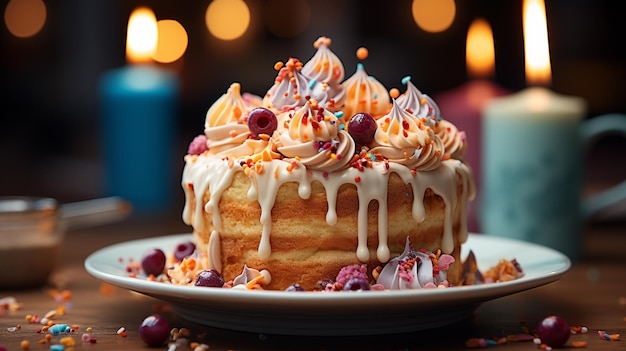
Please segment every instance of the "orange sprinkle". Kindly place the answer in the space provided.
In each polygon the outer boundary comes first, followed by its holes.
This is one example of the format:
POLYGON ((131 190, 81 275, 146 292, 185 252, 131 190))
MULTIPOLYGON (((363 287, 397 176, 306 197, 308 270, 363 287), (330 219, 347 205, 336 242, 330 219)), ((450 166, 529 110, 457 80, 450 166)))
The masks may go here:
POLYGON ((272 160, 271 152, 267 149, 265 149, 262 153, 262 160, 268 162, 272 160))
POLYGON ((285 64, 281 61, 279 61, 274 64, 274 70, 279 71, 284 65, 285 64))
POLYGON ((260 175, 264 173, 264 167, 262 163, 256 163, 255 166, 255 172, 260 175))
POLYGON ((61 292, 61 297, 63 301, 67 301, 71 300, 72 296, 71 291, 67 290, 65 290, 61 292))
POLYGON ((113 285, 106 283, 102 283, 99 288, 99 292, 103 295, 108 296, 114 295, 116 292, 116 287, 113 286, 113 285))
POLYGON ((72 347, 76 345, 76 343, 73 337, 69 336, 65 337, 64 337, 59 340, 61 344, 67 347, 72 347))
POLYGON ((22 340, 20 344, 20 348, 23 350, 25 350, 29 349, 30 345, 30 342, 27 340, 22 340))
POLYGON ((400 91, 396 88, 392 88, 389 92, 391 98, 395 99, 399 97, 400 95, 400 91))
POLYGON ((573 341, 572 344, 573 347, 576 348, 585 348, 587 346, 587 342, 585 341, 573 341))
POLYGON ((356 55, 359 60, 364 60, 368 58, 369 53, 368 49, 364 47, 357 48, 356 55))

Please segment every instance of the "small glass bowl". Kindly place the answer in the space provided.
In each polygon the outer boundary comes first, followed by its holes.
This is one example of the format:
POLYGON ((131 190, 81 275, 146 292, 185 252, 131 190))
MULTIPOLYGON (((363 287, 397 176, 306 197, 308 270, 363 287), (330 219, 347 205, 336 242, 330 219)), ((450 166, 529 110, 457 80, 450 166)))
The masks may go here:
POLYGON ((50 274, 56 266, 59 255, 60 244, 64 235, 64 230, 59 219, 59 207, 57 201, 53 198, 14 196, 16 197, 0 196, 0 290, 33 287, 45 284, 50 274))

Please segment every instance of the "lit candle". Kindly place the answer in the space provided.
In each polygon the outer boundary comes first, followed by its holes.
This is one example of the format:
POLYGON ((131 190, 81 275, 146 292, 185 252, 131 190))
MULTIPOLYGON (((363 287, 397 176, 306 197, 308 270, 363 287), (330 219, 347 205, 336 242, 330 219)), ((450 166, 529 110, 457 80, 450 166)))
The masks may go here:
POLYGON ((493 98, 511 93, 489 80, 494 76, 495 68, 495 57, 492 30, 486 20, 480 18, 473 21, 468 31, 466 49, 466 66, 471 80, 456 89, 441 93, 434 97, 442 113, 442 117, 456 125, 460 130, 465 131, 468 142, 468 147, 464 160, 472 167, 478 196, 470 204, 468 218, 468 227, 470 231, 479 232, 477 214, 480 202, 481 186, 481 158, 482 124, 481 117, 484 106, 493 98))
POLYGON ((139 212, 152 212, 164 210, 171 206, 176 182, 174 178, 174 123, 177 109, 179 85, 176 75, 172 72, 158 68, 152 61, 151 56, 156 48, 157 36, 157 21, 152 11, 146 8, 139 8, 130 15, 128 26, 126 57, 130 65, 107 72, 102 77, 100 86, 105 162, 105 184, 107 195, 117 195, 129 200, 139 212))
POLYGON ((527 83, 532 86, 516 94, 492 100, 485 109, 483 123, 483 202, 481 227, 488 234, 511 237, 535 242, 556 248, 573 257, 578 256, 580 244, 580 196, 582 177, 581 144, 579 132, 579 125, 585 114, 585 103, 581 98, 559 95, 545 88, 551 81, 551 74, 544 0, 524 0, 524 36, 527 83))

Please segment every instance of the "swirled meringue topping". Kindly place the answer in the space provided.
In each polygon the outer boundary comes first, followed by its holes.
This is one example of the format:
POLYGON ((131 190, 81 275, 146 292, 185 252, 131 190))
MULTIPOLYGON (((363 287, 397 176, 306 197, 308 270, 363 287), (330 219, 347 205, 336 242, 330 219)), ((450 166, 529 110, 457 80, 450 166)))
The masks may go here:
POLYGON ((390 161, 405 165, 410 168, 415 168, 421 170, 431 170, 437 168, 443 157, 443 146, 442 142, 428 125, 428 120, 421 119, 400 108, 394 99, 391 111, 377 120, 378 128, 375 133, 374 138, 376 146, 372 149, 372 153, 377 153, 381 154, 390 161))
POLYGON ((205 129, 208 129, 212 127, 221 126, 230 123, 239 123, 244 115, 247 114, 247 109, 246 104, 241 95, 241 87, 239 83, 232 83, 225 94, 222 95, 219 99, 214 102, 207 112, 205 120, 205 129))
POLYGON ((401 255, 389 261, 382 270, 376 282, 382 285, 387 289, 394 290, 447 287, 447 272, 449 265, 455 262, 454 256, 444 254, 439 254, 414 249, 408 237, 403 252, 401 255))
POLYGON ((341 61, 330 49, 331 39, 324 37, 320 37, 314 44, 314 46, 317 50, 313 57, 303 66, 302 73, 311 79, 321 82, 324 82, 333 87, 339 84, 343 81, 345 73, 344 67, 341 61))
POLYGON ((432 122, 430 123, 437 136, 442 140, 444 147, 446 157, 462 160, 467 148, 465 133, 458 131, 457 127, 450 122, 443 119, 438 106, 428 95, 421 93, 411 81, 409 75, 401 80, 407 87, 406 92, 397 98, 396 103, 403 109, 412 114, 425 120, 426 118, 432 122))
POLYGON ((233 83, 224 95, 223 95, 211 106, 207 112, 205 120, 205 134, 207 138, 207 146, 210 154, 226 156, 237 157, 258 153, 266 147, 267 141, 248 138, 251 133, 246 123, 248 112, 246 105, 241 95, 240 83, 233 83))
POLYGON ((400 96, 396 100, 397 103, 401 108, 414 115, 421 118, 429 118, 435 121, 441 118, 438 105, 427 95, 422 93, 410 80, 410 76, 406 76, 402 81, 407 87, 406 91, 400 96))
POLYGON ((347 166, 355 152, 355 142, 346 131, 340 130, 345 123, 343 119, 337 118, 334 114, 320 106, 314 100, 310 100, 301 108, 290 114, 289 119, 285 123, 289 125, 287 130, 279 136, 279 145, 277 150, 286 157, 298 159, 309 168, 327 171, 333 171, 347 166))
POLYGON ((316 100, 320 105, 334 108, 336 107, 335 100, 332 96, 333 93, 337 94, 337 92, 331 90, 328 83, 318 81, 310 78, 302 73, 303 63, 296 58, 290 58, 284 65, 279 62, 275 67, 279 71, 272 87, 268 90, 263 99, 263 106, 280 111, 285 111, 297 108, 302 106, 310 99, 316 100))
POLYGON ((376 119, 388 112, 390 107, 390 98, 387 88, 375 78, 367 74, 362 63, 359 63, 355 73, 345 81, 342 84, 345 90, 345 104, 343 110, 344 114, 349 118, 355 114, 361 112, 368 112, 376 119))
POLYGON ((442 120, 437 122, 434 128, 438 137, 442 140, 445 150, 445 154, 454 159, 463 160, 467 147, 467 141, 465 131, 459 131, 455 125, 446 120, 442 120))
POLYGON ((331 40, 326 37, 319 37, 313 45, 317 50, 313 57, 303 66, 302 73, 310 79, 310 84, 314 89, 314 96, 327 96, 322 102, 324 106, 334 112, 339 110, 343 107, 345 100, 345 94, 344 89, 341 83, 345 75, 345 70, 341 61, 330 49, 331 40))

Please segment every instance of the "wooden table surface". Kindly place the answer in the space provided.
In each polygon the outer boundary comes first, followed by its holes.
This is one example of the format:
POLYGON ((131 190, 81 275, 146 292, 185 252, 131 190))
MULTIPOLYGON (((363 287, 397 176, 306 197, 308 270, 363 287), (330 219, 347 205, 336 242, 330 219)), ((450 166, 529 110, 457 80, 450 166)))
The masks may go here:
MULTIPOLYGON (((22 307, 14 312, 0 306, 0 345, 9 350, 20 350, 20 344, 24 339, 30 343, 30 350, 49 350, 51 343, 59 343, 62 336, 54 336, 49 344, 39 344, 45 335, 37 332, 43 325, 27 322, 26 315, 43 316, 49 311, 65 305, 65 314, 54 317, 54 322, 76 325, 78 329, 72 335, 76 342, 75 350, 144 350, 148 348, 138 336, 138 326, 148 314, 158 312, 166 316, 172 327, 189 328, 192 340, 208 344, 211 350, 415 350, 437 349, 457 350, 466 348, 465 343, 470 338, 498 338, 535 328, 540 319, 552 314, 563 316, 571 325, 586 326, 589 331, 585 334, 571 335, 567 345, 571 350, 573 341, 584 341, 588 350, 626 350, 626 340, 606 341, 597 336, 599 330, 622 335, 621 339, 626 339, 626 238, 624 223, 596 223, 587 225, 585 232, 585 258, 574 263, 570 271, 561 279, 553 283, 482 304, 471 319, 452 325, 431 330, 395 335, 350 337, 309 337, 270 335, 223 330, 191 323, 176 317, 170 306, 158 300, 107 285, 89 275, 83 268, 84 259, 93 251, 111 244, 139 238, 187 232, 178 215, 155 218, 134 216, 121 222, 100 227, 67 232, 61 262, 49 286, 26 290, 0 291, 0 298, 12 295, 22 307), (81 335, 91 326, 90 336, 96 340, 95 344, 81 342, 81 335), (116 332, 123 326, 129 333, 124 338, 116 332), (67 301, 62 300, 64 290, 67 301)), ((496 345, 489 347, 505 350, 531 350, 539 348, 530 341, 496 345)), ((156 349, 168 349, 166 345, 156 349)))

